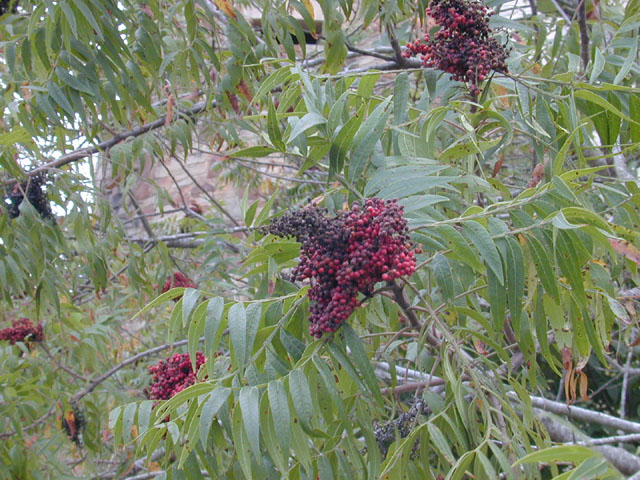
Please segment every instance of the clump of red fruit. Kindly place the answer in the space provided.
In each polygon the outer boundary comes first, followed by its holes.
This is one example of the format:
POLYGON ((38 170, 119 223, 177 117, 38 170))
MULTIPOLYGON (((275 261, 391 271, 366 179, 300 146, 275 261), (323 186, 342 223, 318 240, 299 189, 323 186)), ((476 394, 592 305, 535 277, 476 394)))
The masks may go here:
MULTIPOLYGON (((165 293, 170 290, 174 288, 182 287, 187 288, 197 288, 196 284, 192 281, 184 274, 181 272, 175 272, 173 275, 167 278, 162 288, 161 293, 165 293)), ((174 301, 178 301, 181 297, 181 296, 174 299, 174 301)))
POLYGON ((505 62, 508 56, 508 50, 495 39, 490 37, 492 30, 489 26, 489 19, 492 14, 482 2, 477 0, 433 0, 427 9, 427 14, 433 17, 437 24, 443 27, 432 37, 426 33, 423 39, 408 43, 402 56, 408 57, 420 55, 424 66, 437 69, 451 74, 453 79, 468 83, 473 94, 478 95, 480 91, 478 84, 485 80, 491 71, 506 73, 508 70, 505 62))
POLYGON ((292 236, 302 243, 299 265, 293 271, 293 280, 311 280, 310 299, 310 334, 319 338, 324 333, 336 331, 359 305, 358 294, 371 295, 376 283, 383 281, 389 282, 399 277, 413 274, 416 266, 413 245, 409 240, 407 223, 403 216, 403 209, 396 200, 366 199, 363 205, 355 203, 350 211, 340 213, 334 217, 329 217, 326 209, 311 206, 290 212, 275 220, 264 231, 279 236, 292 236))
POLYGON ((13 320, 12 327, 8 327, 0 330, 0 340, 8 340, 12 345, 18 342, 40 342, 44 340, 43 327, 41 324, 34 325, 32 321, 26 318, 22 318, 13 320))
POLYGON ((150 399, 157 400, 167 400, 186 388, 194 384, 196 380, 197 373, 201 366, 206 362, 206 358, 202 352, 196 352, 196 371, 193 370, 190 357, 188 353, 177 353, 153 365, 148 368, 149 373, 153 375, 153 382, 149 387, 147 392, 150 399))

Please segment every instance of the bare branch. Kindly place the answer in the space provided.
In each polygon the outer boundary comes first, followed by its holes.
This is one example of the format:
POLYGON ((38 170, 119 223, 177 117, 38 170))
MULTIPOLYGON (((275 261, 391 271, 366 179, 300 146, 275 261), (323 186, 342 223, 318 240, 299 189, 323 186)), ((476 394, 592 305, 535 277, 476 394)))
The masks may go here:
POLYGON ((381 394, 384 395, 391 393, 395 394, 411 392, 415 392, 419 393, 426 388, 436 385, 443 385, 445 382, 441 378, 441 383, 439 383, 434 379, 433 381, 421 382, 414 382, 404 383, 399 385, 395 387, 388 387, 381 389, 381 394))
MULTIPOLYGON (((542 410, 583 422, 595 423, 615 429, 630 433, 640 433, 640 423, 625 420, 606 414, 579 407, 566 405, 566 404, 535 396, 530 396, 532 406, 542 410)), ((518 397, 513 391, 507 394, 511 400, 519 401, 518 397)))
POLYGON ((396 61, 393 57, 379 53, 374 50, 361 49, 350 44, 346 43, 346 48, 347 46, 348 51, 360 54, 361 55, 369 56, 381 59, 387 61, 396 61))
POLYGON ((405 59, 404 65, 400 65, 395 61, 373 65, 366 67, 354 69, 346 69, 341 72, 342 74, 363 73, 374 70, 387 71, 397 70, 414 69, 423 69, 422 61, 414 58, 405 59))
MULTIPOLYGON (((47 413, 42 416, 32 423, 23 428, 22 431, 27 431, 32 429, 36 427, 44 422, 55 413, 55 407, 56 409, 55 403, 47 413)), ((17 434, 19 432, 13 430, 5 433, 0 433, 0 438, 7 438, 17 434)))
POLYGON ((551 0, 556 9, 568 25, 572 24, 571 20, 563 8, 558 2, 557 0, 551 0))
MULTIPOLYGON (((152 472, 126 477, 122 480, 146 480, 154 478, 166 472, 162 471, 155 471, 153 472, 152 472)), ((202 477, 209 477, 209 473, 207 471, 203 470, 199 472, 202 477)))
POLYGON ((177 162, 180 167, 196 186, 222 214, 226 216, 235 226, 239 226, 238 221, 229 213, 227 209, 221 204, 203 187, 191 173, 185 165, 174 155, 174 158, 177 162))
POLYGON ((389 31, 390 41, 391 47, 394 53, 393 61, 395 61, 399 66, 404 67, 407 63, 408 59, 402 56, 402 48, 400 45, 394 30, 390 28, 389 31))
POLYGON ((589 52, 589 36, 588 29, 586 21, 586 0, 581 0, 578 6, 578 22, 580 35, 580 39, 581 55, 583 66, 584 71, 586 71, 589 61, 590 57, 589 52))
POLYGON ((203 243, 204 239, 196 238, 204 236, 226 235, 241 232, 245 232, 253 230, 253 227, 240 226, 234 227, 218 229, 213 229, 210 231, 203 231, 189 232, 170 235, 156 236, 152 238, 124 237, 123 241, 140 244, 155 244, 163 241, 169 247, 171 244, 179 246, 176 248, 194 248, 203 243), (186 246, 190 240, 194 244, 191 246, 186 246))
POLYGON ((403 291, 403 287, 399 285, 394 281, 389 283, 393 293, 395 302, 401 307, 405 315, 412 325, 417 331, 421 331, 423 326, 417 317, 415 311, 411 309, 411 306, 408 301, 403 291))
MULTIPOLYGON (((166 120, 166 114, 156 120, 147 124, 139 126, 127 131, 121 133, 108 140, 101 142, 94 146, 78 149, 35 169, 24 173, 28 176, 34 176, 52 169, 58 168, 73 162, 89 157, 94 154, 104 151, 128 139, 140 136, 148 132, 165 126, 166 120)), ((201 102, 188 109, 181 111, 181 115, 175 115, 172 122, 184 117, 192 117, 205 111, 211 105, 205 102, 201 102)), ((18 182, 14 177, 3 182, 4 186, 12 185, 18 182)))
POLYGON ((633 355, 633 350, 629 349, 627 356, 623 373, 623 378, 621 391, 620 396, 620 402, 619 415, 621 419, 624 419, 626 415, 626 402, 627 394, 629 379, 629 373, 631 362, 633 355))
POLYGON ((45 352, 45 353, 50 360, 55 363, 57 367, 63 370, 73 377, 78 380, 85 381, 88 380, 83 376, 77 373, 70 368, 60 363, 53 355, 44 343, 40 342, 38 344, 45 352))
POLYGON ((244 164, 241 159, 236 159, 243 167, 251 170, 263 175, 274 178, 280 179, 291 182, 309 184, 324 185, 328 183, 324 181, 320 181, 309 179, 305 179, 290 177, 285 176, 276 174, 277 173, 266 172, 256 168, 249 165, 244 164))
MULTIPOLYGON (((535 416, 539 418, 547 430, 552 440, 565 443, 576 443, 583 442, 588 443, 595 440, 589 437, 581 432, 564 425, 552 416, 542 410, 534 409, 535 416)), ((621 472, 626 475, 631 475, 640 471, 640 457, 632 454, 622 448, 614 447, 607 445, 593 446, 598 451, 621 472)))
POLYGON ((584 441, 574 442, 577 444, 585 446, 595 446, 618 443, 636 443, 640 442, 640 434, 630 434, 626 435, 619 435, 601 438, 584 441))
MULTIPOLYGON (((188 343, 188 340, 181 340, 173 343, 161 345, 137 354, 123 361, 92 381, 89 386, 75 394, 73 397, 72 403, 77 401, 93 391, 96 387, 105 381, 126 366, 136 362, 140 359, 167 349, 184 345, 188 343)), ((204 337, 200 337, 200 341, 204 341, 204 337)))

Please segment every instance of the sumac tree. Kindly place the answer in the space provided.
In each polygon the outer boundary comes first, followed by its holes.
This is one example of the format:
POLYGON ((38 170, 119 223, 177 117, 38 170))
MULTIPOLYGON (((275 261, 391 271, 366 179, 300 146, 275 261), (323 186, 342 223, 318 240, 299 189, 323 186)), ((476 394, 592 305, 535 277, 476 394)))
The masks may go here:
POLYGON ((262 0, 36 1, 3 2, 0 11, 1 85, 0 163, 0 478, 450 478, 627 478, 640 471, 637 349, 640 246, 638 35, 640 2, 513 2, 462 0, 267 2, 262 0))

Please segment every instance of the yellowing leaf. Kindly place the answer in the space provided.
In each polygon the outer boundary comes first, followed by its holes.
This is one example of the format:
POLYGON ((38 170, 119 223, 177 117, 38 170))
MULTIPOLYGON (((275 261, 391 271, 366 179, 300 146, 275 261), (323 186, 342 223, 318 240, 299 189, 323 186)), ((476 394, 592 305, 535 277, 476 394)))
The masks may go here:
POLYGON ((586 374, 582 371, 580 371, 579 378, 580 379, 579 386, 579 391, 581 399, 585 402, 589 401, 589 396, 587 391, 588 387, 588 378, 586 374))
POLYGON ((312 19, 314 19, 314 9, 312 4, 310 0, 302 0, 302 2, 308 11, 312 19))
POLYGON ((231 0, 214 0, 217 7, 221 10, 222 10, 225 15, 234 19, 238 18, 234 10, 230 1, 231 0))
POLYGON ((621 239, 609 239, 610 243, 613 249, 618 253, 624 256, 628 259, 639 265, 640 265, 640 250, 632 244, 625 240, 621 239))

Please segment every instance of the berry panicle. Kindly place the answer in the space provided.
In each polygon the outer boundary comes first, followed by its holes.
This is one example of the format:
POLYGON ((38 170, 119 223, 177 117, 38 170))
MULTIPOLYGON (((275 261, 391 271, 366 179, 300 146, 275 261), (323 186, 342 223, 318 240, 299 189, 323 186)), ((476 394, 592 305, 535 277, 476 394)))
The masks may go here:
POLYGON ((193 371, 190 357, 188 353, 177 353, 153 365, 148 368, 149 373, 153 375, 153 381, 150 385, 147 392, 150 399, 155 400, 167 400, 186 388, 194 384, 196 380, 197 373, 201 366, 206 362, 206 358, 202 352, 196 352, 196 372, 193 371))
POLYGON ((327 209, 311 206, 290 212, 275 220, 262 231, 283 237, 292 236, 302 243, 299 263, 292 275, 294 280, 310 280, 312 286, 308 294, 310 301, 310 334, 319 338, 324 333, 336 331, 359 305, 358 293, 371 294, 376 283, 383 281, 391 281, 399 277, 412 275, 416 266, 413 247, 408 235, 407 223, 403 216, 403 209, 396 200, 366 199, 363 205, 355 203, 351 210, 329 218, 327 209))
POLYGON ((492 30, 489 26, 489 20, 492 13, 480 0, 433 0, 426 11, 442 28, 432 37, 428 34, 414 42, 409 42, 403 56, 408 57, 420 55, 424 66, 437 69, 451 74, 454 80, 469 83, 472 94, 477 96, 480 92, 478 85, 488 76, 491 71, 507 73, 506 61, 509 51, 495 39, 490 37, 492 30))
POLYGON ((25 197, 25 193, 28 201, 40 215, 44 219, 52 220, 54 217, 46 191, 44 188, 45 178, 41 175, 35 175, 20 184, 15 184, 5 198, 10 201, 7 207, 9 218, 17 218, 20 214, 19 208, 25 197))
MULTIPOLYGON (((170 290, 174 288, 182 287, 187 288, 197 288, 197 285, 184 274, 181 272, 175 272, 172 276, 168 276, 162 288, 161 293, 165 293, 170 290)), ((181 296, 174 298, 176 302, 180 300, 181 296)))
POLYGON ((32 321, 26 318, 22 318, 13 320, 12 327, 8 327, 0 330, 0 340, 8 340, 12 345, 18 342, 40 342, 44 340, 43 327, 41 324, 34 325, 32 321))

